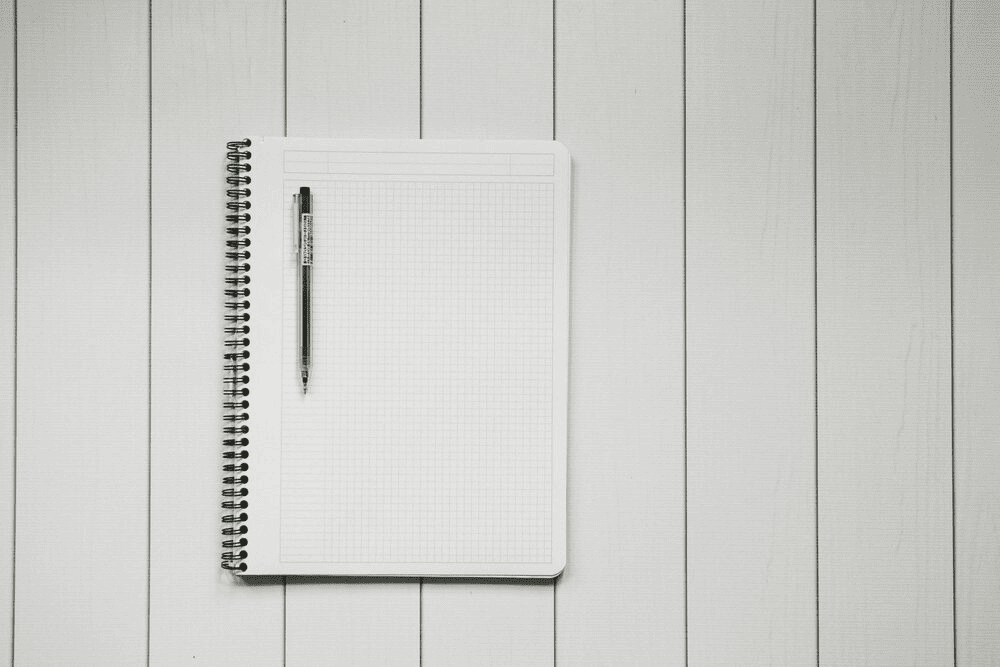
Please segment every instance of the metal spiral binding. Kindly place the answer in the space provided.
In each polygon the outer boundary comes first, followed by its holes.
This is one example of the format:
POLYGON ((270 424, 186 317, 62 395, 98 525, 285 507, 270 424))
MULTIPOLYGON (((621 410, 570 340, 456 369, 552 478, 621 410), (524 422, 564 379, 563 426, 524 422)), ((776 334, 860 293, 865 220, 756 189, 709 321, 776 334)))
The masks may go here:
POLYGON ((250 153, 251 140, 227 142, 227 206, 226 274, 225 300, 224 409, 223 498, 222 535, 227 538, 223 541, 222 567, 229 570, 246 571, 247 521, 248 443, 249 372, 250 268, 250 200, 250 153))

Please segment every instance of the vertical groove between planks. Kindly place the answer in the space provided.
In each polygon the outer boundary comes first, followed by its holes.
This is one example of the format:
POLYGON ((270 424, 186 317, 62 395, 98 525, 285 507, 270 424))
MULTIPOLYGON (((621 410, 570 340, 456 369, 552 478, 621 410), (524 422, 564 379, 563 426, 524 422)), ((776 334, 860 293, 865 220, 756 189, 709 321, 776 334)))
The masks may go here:
POLYGON ((949 157, 949 272, 950 370, 951 453, 952 568, 952 618, 953 666, 958 666, 957 589, 956 490, 955 457, 955 368, 954 247, 954 28, 954 0, 949 1, 949 50, 948 65, 949 73, 948 106, 949 122, 948 135, 949 157))
POLYGON ((953 506, 954 636, 956 665, 994 664, 1000 654, 1000 635, 995 631, 1000 617, 1000 579, 996 576, 1000 555, 1000 535, 997 531, 1000 494, 996 481, 1000 473, 1000 457, 995 445, 1000 435, 1000 383, 1000 358, 997 354, 1000 328, 1000 241, 995 215, 1000 206, 997 187, 1000 149, 997 118, 996 95, 1000 70, 998 17, 993 0, 967 0, 952 3, 949 28, 951 45, 950 169, 952 240, 952 286, 953 506))
MULTIPOLYGON (((283 134, 287 137, 288 115, 288 39, 287 0, 283 0, 282 7, 282 52, 283 56, 282 71, 282 114, 283 134)), ((282 592, 282 640, 281 651, 283 667, 287 666, 287 624, 288 578, 284 576, 281 578, 282 592)))
POLYGON ((556 0, 552 0, 552 93, 552 139, 556 141, 556 48, 556 0))
POLYGON ((282 111, 283 135, 287 137, 288 107, 288 45, 287 0, 283 0, 282 9, 282 29, 283 39, 282 56, 283 60, 282 65, 282 76, 283 106, 282 111))
POLYGON ((13 374, 13 407, 12 488, 12 520, 11 590, 11 628, 10 647, 11 663, 13 667, 15 658, 16 592, 17 495, 17 414, 18 330, 18 238, 18 159, 18 140, 19 136, 18 125, 19 115, 18 92, 18 34, 17 1, 13 0, 12 22, 13 34, 13 77, 14 99, 13 175, 14 261, 14 307, 13 340, 14 345, 13 374))
MULTIPOLYGON (((556 141, 556 36, 556 0, 552 0, 552 95, 551 99, 552 107, 552 140, 556 141)), ((557 596, 559 576, 552 581, 552 635, 553 667, 557 667, 558 661, 557 608, 557 596)), ((567 424, 567 450, 569 441, 569 424, 567 424)), ((568 345, 572 345, 572 338, 570 334, 568 345)), ((567 489, 570 482, 567 474, 567 489)), ((570 321, 569 330, 572 331, 572 325, 570 321)), ((567 348, 567 356, 570 353, 567 348)))
MULTIPOLYGON (((423 139, 423 0, 418 0, 418 58, 419 62, 418 69, 418 139, 423 139)), ((421 599, 423 580, 421 577, 420 581, 421 599)))
POLYGON ((955 367, 954 248, 954 0, 949 1, 949 82, 948 103, 949 123, 948 134, 949 156, 949 262, 950 376, 951 442, 952 566, 952 619, 953 665, 958 666, 957 595, 956 484, 955 463, 955 367))
MULTIPOLYGON (((423 0, 418 0, 418 121, 418 139, 423 139, 423 66, 424 62, 423 55, 423 0)), ((424 594, 423 589, 424 579, 420 577, 418 585, 418 666, 423 667, 423 606, 424 594)))
POLYGON ((687 305, 688 294, 687 281, 687 81, 687 0, 682 1, 682 30, 681 67, 682 73, 681 140, 682 166, 681 170, 682 212, 682 337, 683 410, 683 594, 684 636, 683 643, 685 666, 689 665, 689 600, 688 577, 688 397, 688 357, 687 346, 688 338, 687 305))
POLYGON ((816 628, 816 665, 820 666, 820 597, 819 566, 820 562, 819 549, 819 380, 818 376, 819 358, 818 313, 818 167, 817 152, 818 139, 817 128, 817 56, 818 52, 817 37, 817 0, 813 0, 812 6, 813 14, 813 105, 812 113, 813 129, 813 240, 814 244, 813 265, 813 275, 814 375, 814 521, 815 531, 815 566, 816 628))
POLYGON ((147 307, 147 477, 147 505, 146 509, 147 525, 146 539, 147 559, 146 598, 146 666, 150 665, 151 629, 152 549, 152 428, 153 421, 152 400, 152 373, 153 277, 153 213, 152 190, 153 168, 153 34, 152 30, 153 12, 153 0, 149 0, 147 7, 147 100, 148 107, 147 124, 148 141, 147 148, 148 165, 147 198, 148 202, 147 285, 148 298, 147 307))

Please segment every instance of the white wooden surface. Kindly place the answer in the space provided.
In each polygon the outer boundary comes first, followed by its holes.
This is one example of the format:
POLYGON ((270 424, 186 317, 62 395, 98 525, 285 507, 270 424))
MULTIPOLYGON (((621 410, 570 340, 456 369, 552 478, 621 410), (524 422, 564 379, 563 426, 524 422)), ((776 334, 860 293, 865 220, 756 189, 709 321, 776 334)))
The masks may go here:
POLYGON ((1000 108, 997 93, 1000 88, 1000 13, 990 0, 961 0, 954 7, 954 77, 953 81, 954 157, 954 285, 955 546, 957 658, 960 664, 981 664, 1000 655, 1000 499, 1000 350, 1000 227, 997 222, 1000 205, 1000 108))
POLYGON ((781 2, 745 3, 716 0, 687 5, 687 383, 689 654, 692 665, 778 664, 799 666, 814 661, 816 653, 815 443, 813 221, 813 18, 811 4, 781 2))
POLYGON ((838 665, 941 665, 953 662, 953 603, 949 183, 949 4, 938 0, 899 3, 829 2, 817 6, 817 209, 819 605, 819 654, 838 665))
POLYGON ((10 609, 12 613, 0 613, 0 662, 9 663, 12 659, 12 642, 3 640, 12 637, 13 630, 14 496, 15 386, 15 336, 14 323, 16 299, 15 294, 16 237, 14 188, 15 178, 15 96, 14 62, 15 57, 13 1, 3 0, 0 4, 0 156, 0 224, 0 324, 0 402, 0 555, 0 609, 10 609))
POLYGON ((684 657, 684 449, 683 256, 682 3, 645 0, 624 5, 602 2, 556 2, 555 134, 569 149, 573 159, 568 490, 568 554, 574 560, 556 583, 555 663, 563 665, 680 664, 684 657))
POLYGON ((224 210, 225 198, 218 179, 209 177, 224 168, 224 156, 208 148, 226 145, 237 125, 243 133, 281 134, 283 122, 282 35, 273 28, 282 22, 281 7, 272 2, 237 0, 209 3, 172 0, 152 4, 151 165, 151 227, 153 254, 151 265, 151 377, 150 450, 149 663, 155 665, 237 663, 247 665, 280 665, 284 649, 282 580, 257 586, 237 581, 213 568, 219 547, 221 440, 220 367, 224 228, 210 212, 224 210), (236 617, 242 630, 233 632, 236 617))
POLYGON ((148 7, 140 3, 82 3, 67 1, 17 4, 17 162, 16 555, 14 579, 14 659, 18 664, 138 664, 147 658, 149 385, 149 311, 150 307, 148 7))
POLYGON ((996 231, 1000 11, 988 0, 838 1, 791 2, 535 0, 241 1, 1 0, 0 5, 0 609, 0 662, 21 665, 680 665, 984 665, 1000 663, 1000 494, 1000 319, 1000 237, 996 231), (220 367, 224 141, 285 132, 299 136, 553 137, 568 145, 574 161, 568 567, 556 582, 234 580, 218 571, 220 367))

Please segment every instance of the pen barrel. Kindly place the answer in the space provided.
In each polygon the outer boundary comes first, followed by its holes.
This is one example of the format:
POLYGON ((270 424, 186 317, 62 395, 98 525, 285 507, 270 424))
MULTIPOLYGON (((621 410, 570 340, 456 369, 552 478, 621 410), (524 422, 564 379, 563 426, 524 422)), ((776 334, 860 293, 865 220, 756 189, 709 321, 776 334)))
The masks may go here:
POLYGON ((313 262, 313 222, 311 193, 309 187, 301 187, 298 195, 294 197, 298 226, 298 241, 297 245, 299 264, 299 281, 300 285, 299 314, 300 327, 299 332, 299 359, 304 393, 306 389, 311 361, 311 273, 313 262))
POLYGON ((301 267, 301 283, 300 306, 301 310, 300 325, 300 338, 299 342, 301 365, 308 370, 311 360, 311 266, 306 265, 301 267))

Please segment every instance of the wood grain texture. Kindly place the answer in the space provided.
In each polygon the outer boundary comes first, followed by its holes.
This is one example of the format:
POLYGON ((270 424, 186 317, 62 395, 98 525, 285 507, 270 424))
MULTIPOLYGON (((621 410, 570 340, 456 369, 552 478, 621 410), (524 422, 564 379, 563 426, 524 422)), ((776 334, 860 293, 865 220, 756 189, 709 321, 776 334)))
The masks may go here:
MULTIPOLYGON (((287 5, 287 127, 289 136, 326 137, 418 138, 419 130, 420 1, 396 0, 373 4, 361 0, 333 3, 318 1, 290 0, 287 5)), ((362 585, 329 578, 289 579, 286 592, 286 665, 407 665, 419 662, 420 583, 413 580, 367 582, 362 585)))
POLYGON ((205 3, 197 0, 158 0, 152 7, 152 236, 151 443, 150 664, 273 665, 281 663, 283 651, 283 589, 280 578, 259 581, 239 579, 221 571, 222 397, 226 142, 252 134, 280 134, 283 126, 282 4, 274 0, 205 3), (231 631, 237 617, 239 632, 231 631))
POLYGON ((691 665, 804 665, 816 662, 815 441, 813 153, 813 18, 811 4, 769 1, 752 5, 721 0, 688 0, 686 13, 687 185, 687 303, 688 631, 691 665))
POLYGON ((396 665, 418 665, 420 652, 419 584, 414 580, 372 580, 363 578, 291 577, 287 586, 286 665, 342 665, 346 667, 365 665, 392 667, 396 665))
POLYGON ((16 572, 15 664, 24 665, 84 665, 139 664, 146 661, 149 327, 148 15, 146 3, 114 2, 77 3, 52 1, 18 5, 18 304, 16 572))
MULTIPOLYGON (((139 665, 148 664, 282 664, 392 665, 419 664, 422 611, 424 664, 550 664, 591 665, 685 665, 684 342, 682 0, 558 0, 555 4, 555 78, 537 66, 552 45, 551 2, 317 1, 282 0, 190 1, 123 2, 17 2, 17 88, 12 0, 0 0, 0 665, 139 665), (250 132, 281 134, 286 25, 289 135, 416 137, 420 130, 420 9, 424 11, 424 136, 552 136, 566 143, 574 158, 569 565, 555 585, 425 583, 423 606, 414 581, 291 580, 285 620, 279 581, 232 581, 217 570, 223 141, 250 132), (14 420, 17 424, 16 574, 13 549, 14 420), (15 185, 14 99, 19 111, 15 185)), ((822 665, 976 665, 1000 663, 1000 497, 999 492, 1000 236, 996 230, 1000 24, 990 0, 954 0, 954 320, 949 306, 948 1, 818 0, 818 163, 819 657, 822 665), (954 329, 955 525, 951 521, 951 325, 954 329)), ((816 611, 803 608, 811 442, 801 442, 807 393, 802 322, 811 277, 803 274, 803 144, 811 99, 802 99, 804 3, 687 1, 689 506, 690 664, 810 664, 806 627, 816 611)))
POLYGON ((553 583, 548 580, 470 583, 424 580, 422 605, 422 664, 435 666, 454 665, 501 666, 510 665, 529 666, 554 664, 553 583))
POLYGON ((288 0, 287 8, 287 136, 300 137, 373 138, 419 138, 420 65, 420 0, 387 0, 377 3, 349 0, 333 3, 316 0, 288 0))
POLYGON ((1000 519, 1000 380, 1000 229, 996 224, 1000 201, 1000 163, 1000 111, 997 107, 997 94, 1000 89, 1000 16, 995 3, 987 0, 960 0, 954 4, 953 112, 954 134, 954 272, 955 548, 957 665, 1000 664, 1000 519))
POLYGON ((684 663, 684 425, 682 131, 682 1, 637 0, 613 5, 598 1, 556 2, 556 136, 573 155, 573 221, 571 263, 571 295, 568 566, 556 585, 556 663, 575 665, 671 665, 684 663))
POLYGON ((15 167, 15 37, 13 0, 0 0, 0 361, 0 466, 0 664, 12 663, 14 536, 15 377, 16 353, 15 345, 16 273, 15 167))
POLYGON ((949 243, 949 5, 944 1, 898 3, 820 2, 818 9, 817 148, 818 170, 818 327, 820 659, 822 663, 860 665, 949 665, 953 661, 949 243))
MULTIPOLYGON (((551 139, 553 111, 552 63, 552 0, 522 0, 500 3, 485 0, 423 0, 422 41, 423 138, 512 139, 551 139)), ((424 664, 437 666, 552 665, 554 644, 553 582, 513 582, 501 584, 482 582, 440 581, 427 579, 422 588, 422 656, 424 664)))
POLYGON ((527 139, 552 139, 553 107, 552 29, 553 0, 510 0, 500 3, 487 0, 424 0, 423 5, 422 89, 424 138, 527 139))

